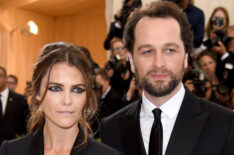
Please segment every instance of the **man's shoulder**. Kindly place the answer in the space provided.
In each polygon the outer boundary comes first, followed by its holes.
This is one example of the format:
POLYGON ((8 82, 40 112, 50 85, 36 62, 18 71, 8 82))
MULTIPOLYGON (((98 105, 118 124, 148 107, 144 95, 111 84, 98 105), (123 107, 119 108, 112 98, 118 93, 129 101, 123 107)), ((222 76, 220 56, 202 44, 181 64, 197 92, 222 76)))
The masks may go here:
POLYGON ((210 101, 202 98, 198 97, 191 93, 190 92, 188 96, 192 101, 193 102, 195 103, 193 104, 199 104, 200 110, 204 112, 207 112, 211 114, 211 116, 222 118, 234 118, 234 112, 227 108, 210 101), (221 114, 223 116, 218 116, 221 114))
POLYGON ((196 13, 197 14, 203 15, 204 17, 204 12, 199 8, 194 5, 190 5, 190 7, 189 7, 191 11, 196 13))
POLYGON ((31 134, 33 133, 29 134, 20 138, 15 139, 7 141, 5 141, 1 144, 0 153, 1 154, 6 154, 10 155, 19 154, 26 154, 26 153, 28 150, 30 143, 33 134, 31 134))
POLYGON ((138 100, 134 102, 133 102, 126 106, 121 109, 113 114, 109 116, 104 118, 103 121, 112 120, 114 120, 120 117, 129 117, 136 112, 137 112, 137 109, 138 111, 140 106, 139 105, 141 101, 142 100, 138 100))

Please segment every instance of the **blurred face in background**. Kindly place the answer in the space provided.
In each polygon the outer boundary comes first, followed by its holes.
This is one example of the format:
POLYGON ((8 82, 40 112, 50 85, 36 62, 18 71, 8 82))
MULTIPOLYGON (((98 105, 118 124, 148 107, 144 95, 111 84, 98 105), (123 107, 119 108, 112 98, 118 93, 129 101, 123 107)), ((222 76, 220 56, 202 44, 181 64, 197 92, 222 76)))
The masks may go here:
POLYGON ((1 92, 6 88, 7 84, 7 77, 5 73, 4 73, 2 69, 0 69, 0 92, 1 92))
POLYGON ((227 35, 230 39, 229 43, 228 44, 228 51, 230 51, 234 52, 234 27, 233 25, 231 29, 230 27, 227 31, 227 35))
POLYGON ((178 1, 178 5, 182 10, 183 8, 183 10, 187 8, 190 3, 191 0, 180 0, 178 1))
POLYGON ((201 57, 199 61, 199 63, 200 69, 201 69, 208 75, 213 76, 215 74, 216 68, 216 63, 210 56, 206 55, 202 57, 201 57))
POLYGON ((114 56, 118 55, 120 59, 118 60, 125 61, 126 60, 127 52, 126 47, 125 49, 124 45, 122 41, 116 41, 113 45, 113 54, 114 56))
POLYGON ((15 79, 11 77, 7 77, 7 86, 11 91, 15 91, 16 87, 17 87, 17 83, 15 79))
POLYGON ((212 18, 213 19, 218 18, 216 17, 224 19, 223 20, 223 24, 220 26, 215 26, 214 24, 214 29, 221 29, 225 28, 227 23, 225 14, 224 13, 222 10, 220 10, 216 11, 216 12, 212 18))

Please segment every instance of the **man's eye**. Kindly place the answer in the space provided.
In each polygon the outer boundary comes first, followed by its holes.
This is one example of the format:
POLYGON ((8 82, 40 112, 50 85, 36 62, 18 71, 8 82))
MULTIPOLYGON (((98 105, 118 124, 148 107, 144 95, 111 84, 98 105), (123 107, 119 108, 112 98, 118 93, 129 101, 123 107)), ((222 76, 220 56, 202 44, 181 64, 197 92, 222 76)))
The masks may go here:
POLYGON ((86 90, 80 87, 74 87, 72 91, 76 93, 81 93, 85 91, 86 90))
POLYGON ((172 53, 176 51, 173 49, 166 49, 167 54, 168 53, 172 53))
POLYGON ((152 50, 147 50, 142 53, 144 54, 148 54, 152 53, 152 50))
POLYGON ((47 89, 54 92, 56 92, 63 90, 58 86, 52 86, 47 89))

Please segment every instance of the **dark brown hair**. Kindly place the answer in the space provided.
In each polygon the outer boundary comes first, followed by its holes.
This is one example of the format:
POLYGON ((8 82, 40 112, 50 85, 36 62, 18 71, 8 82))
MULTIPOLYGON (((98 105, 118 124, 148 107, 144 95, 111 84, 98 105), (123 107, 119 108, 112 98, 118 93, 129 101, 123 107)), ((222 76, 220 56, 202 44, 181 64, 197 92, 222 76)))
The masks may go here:
POLYGON ((186 52, 191 52, 193 47, 193 37, 190 24, 189 24, 186 16, 180 8, 174 3, 173 2, 157 1, 158 2, 153 2, 148 5, 147 7, 135 10, 130 16, 125 26, 124 36, 124 40, 126 48, 133 54, 133 48, 135 41, 135 29, 137 24, 141 19, 145 17, 158 18, 168 18, 170 17, 175 19, 179 24, 181 32, 181 39, 183 42, 185 49, 186 52))
POLYGON ((215 63, 217 60, 217 56, 214 52, 209 49, 206 49, 204 50, 200 53, 199 54, 197 58, 198 63, 202 57, 207 56, 208 56, 214 60, 215 63))
POLYGON ((101 69, 98 69, 95 73, 96 76, 99 75, 106 81, 109 81, 110 83, 110 78, 107 73, 106 70, 99 68, 101 69))
MULTIPOLYGON (((43 112, 41 110, 40 106, 47 92, 45 91, 40 102, 36 98, 40 90, 42 80, 48 71, 49 73, 48 78, 49 79, 51 69, 53 65, 58 63, 65 62, 69 65, 75 67, 80 70, 83 76, 85 81, 86 91, 86 102, 84 106, 82 111, 82 115, 79 123, 81 127, 84 131, 84 138, 81 144, 84 144, 87 140, 87 138, 92 132, 88 122, 94 115, 96 111, 97 107, 97 103, 95 94, 93 90, 94 79, 91 73, 90 65, 89 60, 81 50, 78 46, 62 42, 57 42, 46 45, 42 48, 41 53, 39 57, 36 62, 32 78, 32 91, 30 103, 31 115, 28 122, 28 131, 33 132, 37 130, 43 126, 45 121, 45 117, 43 112)), ((47 88, 48 86, 48 80, 47 81, 47 88)))

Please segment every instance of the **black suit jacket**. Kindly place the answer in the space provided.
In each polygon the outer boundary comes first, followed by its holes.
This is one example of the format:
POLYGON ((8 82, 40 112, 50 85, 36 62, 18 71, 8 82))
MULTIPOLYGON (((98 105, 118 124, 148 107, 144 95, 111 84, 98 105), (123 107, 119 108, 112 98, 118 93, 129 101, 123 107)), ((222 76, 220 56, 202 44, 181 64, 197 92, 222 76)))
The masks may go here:
MULTIPOLYGON (((29 134, 21 138, 13 140, 8 141, 4 141, 0 149, 0 155, 44 155, 44 146, 43 129, 40 129, 40 130, 34 133, 29 134)), ((104 144, 98 142, 90 138, 88 138, 87 143, 81 147, 77 148, 82 141, 84 134, 83 135, 83 131, 80 127, 80 131, 77 137, 73 146, 73 148, 70 154, 73 155, 122 155, 117 151, 104 144)))
POLYGON ((104 117, 108 116, 119 110, 119 109, 123 107, 123 103, 122 102, 121 97, 112 87, 109 92, 107 94, 104 99, 100 99, 99 101, 99 105, 100 113, 99 111, 100 115, 99 113, 100 119, 102 119, 104 117))
MULTIPOLYGON (((234 155, 234 113, 213 103, 199 98, 190 93, 187 89, 180 109, 173 129, 171 135, 166 151, 165 155, 234 155)), ((102 141, 106 144, 122 152, 127 155, 146 155, 146 154, 141 134, 139 119, 139 114, 141 105, 141 101, 137 101, 122 109, 113 115, 103 119, 101 123, 101 128, 100 133, 102 141)))
POLYGON ((11 139, 16 138, 16 134, 20 134, 19 135, 26 133, 26 123, 29 112, 29 108, 26 100, 24 96, 15 93, 11 91, 9 91, 8 100, 7 99, 7 104, 3 118, 0 119, 0 144, 1 144, 3 140, 7 140, 11 139))

